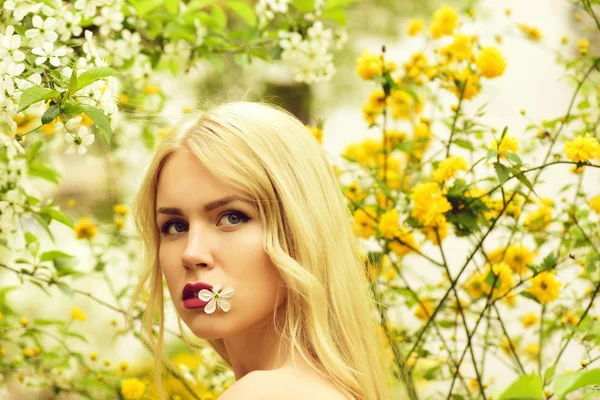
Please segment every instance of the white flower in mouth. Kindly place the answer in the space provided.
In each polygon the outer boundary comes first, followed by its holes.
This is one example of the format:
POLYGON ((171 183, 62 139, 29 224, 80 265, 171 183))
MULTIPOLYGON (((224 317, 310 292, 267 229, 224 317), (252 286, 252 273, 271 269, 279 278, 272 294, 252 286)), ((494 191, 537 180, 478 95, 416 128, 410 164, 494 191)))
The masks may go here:
POLYGON ((234 288, 225 288, 221 290, 221 284, 215 284, 212 289, 212 291, 206 289, 202 289, 198 294, 198 298, 204 301, 208 301, 209 302, 204 308, 205 313, 210 314, 216 310, 217 306, 225 312, 229 311, 230 307, 229 301, 225 300, 231 298, 234 294, 234 288))

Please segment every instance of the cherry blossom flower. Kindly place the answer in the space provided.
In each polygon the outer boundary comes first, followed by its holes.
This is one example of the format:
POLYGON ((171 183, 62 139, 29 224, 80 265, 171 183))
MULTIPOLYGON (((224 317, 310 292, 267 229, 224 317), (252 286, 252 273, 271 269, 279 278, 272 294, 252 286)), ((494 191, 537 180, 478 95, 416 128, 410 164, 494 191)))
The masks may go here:
POLYGON ((229 311, 230 307, 229 301, 225 300, 231 298, 234 294, 234 288, 225 288, 221 291, 221 284, 215 284, 212 289, 212 292, 206 289, 202 289, 199 293, 197 297, 204 301, 210 301, 204 308, 205 313, 210 314, 216 310, 217 306, 225 312, 229 311))

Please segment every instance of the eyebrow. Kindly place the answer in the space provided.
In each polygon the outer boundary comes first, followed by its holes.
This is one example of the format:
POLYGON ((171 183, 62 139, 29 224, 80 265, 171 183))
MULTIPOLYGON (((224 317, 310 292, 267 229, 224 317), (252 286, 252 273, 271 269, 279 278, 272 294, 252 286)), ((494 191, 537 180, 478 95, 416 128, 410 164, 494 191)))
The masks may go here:
MULTIPOLYGON (((208 213, 213 210, 224 206, 230 203, 235 201, 239 201, 244 202, 248 204, 253 205, 252 201, 244 197, 236 195, 232 195, 207 203, 204 207, 204 211, 208 213)), ((157 209, 157 214, 179 215, 183 217, 183 212, 178 208, 166 207, 162 207, 157 209)))

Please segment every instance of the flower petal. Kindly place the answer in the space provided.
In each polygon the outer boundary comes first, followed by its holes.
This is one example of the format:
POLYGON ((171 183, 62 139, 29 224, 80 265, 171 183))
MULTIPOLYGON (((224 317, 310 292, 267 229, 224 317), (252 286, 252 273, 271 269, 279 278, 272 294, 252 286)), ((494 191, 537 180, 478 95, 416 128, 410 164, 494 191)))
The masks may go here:
POLYGON ((219 307, 225 312, 228 312, 230 308, 230 304, 227 300, 221 299, 219 299, 218 302, 219 307))
POLYGON ((211 314, 215 311, 216 307, 216 301, 217 300, 213 299, 205 306, 204 311, 206 312, 204 313, 211 314))
POLYGON ((219 294, 220 297, 223 298, 231 298, 234 294, 235 293, 233 288, 229 287, 231 288, 226 288, 222 290, 219 294))
POLYGON ((213 300, 213 293, 210 291, 206 289, 202 289, 198 294, 198 298, 204 301, 210 301, 212 298, 213 300))
POLYGON ((219 283, 215 283, 217 284, 214 284, 212 289, 213 293, 218 294, 221 289, 222 285, 219 283))

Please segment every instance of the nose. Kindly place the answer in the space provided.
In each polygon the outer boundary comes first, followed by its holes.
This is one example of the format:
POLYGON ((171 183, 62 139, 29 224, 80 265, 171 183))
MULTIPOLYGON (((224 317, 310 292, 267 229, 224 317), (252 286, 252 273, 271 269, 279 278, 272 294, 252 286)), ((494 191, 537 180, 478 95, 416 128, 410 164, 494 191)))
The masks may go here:
POLYGON ((184 268, 189 269, 197 267, 208 268, 212 268, 214 264, 211 251, 212 250, 210 235, 201 232, 200 228, 197 224, 194 228, 190 227, 188 232, 186 245, 182 254, 182 264, 184 268))

